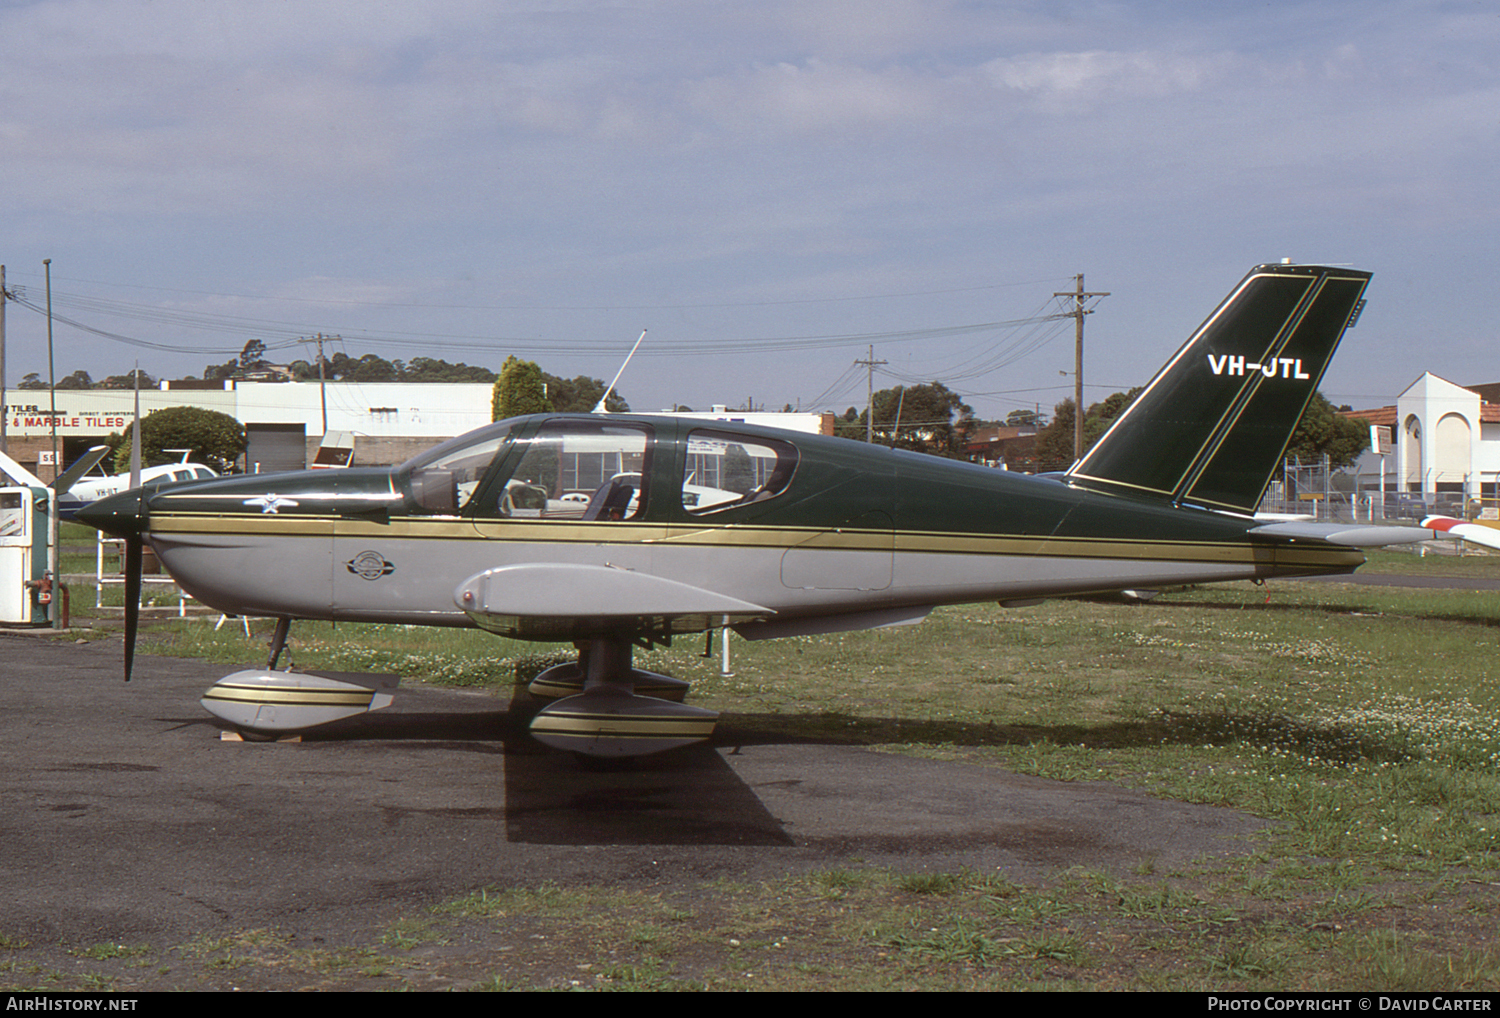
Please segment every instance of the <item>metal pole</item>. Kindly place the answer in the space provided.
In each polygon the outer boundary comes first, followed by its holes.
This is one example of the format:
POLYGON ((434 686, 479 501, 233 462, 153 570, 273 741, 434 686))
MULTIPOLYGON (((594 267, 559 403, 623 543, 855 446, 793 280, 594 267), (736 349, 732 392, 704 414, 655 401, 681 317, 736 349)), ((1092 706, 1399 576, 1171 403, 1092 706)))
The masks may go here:
POLYGON ((1085 409, 1083 394, 1083 359, 1084 337, 1083 296, 1083 273, 1076 276, 1077 281, 1075 323, 1075 436, 1074 462, 1081 460, 1083 455, 1083 436, 1085 409))
POLYGON ((326 439, 327 431, 326 390, 326 382, 324 372, 323 349, 323 336, 319 332, 316 337, 319 375, 322 434, 326 439))
POLYGON ((8 406, 5 370, 5 305, 8 295, 5 286, 5 266, 0 263, 0 453, 8 453, 8 406))
POLYGON ((878 365, 883 365, 888 363, 884 360, 875 360, 873 356, 873 345, 870 345, 867 360, 856 360, 854 364, 867 366, 867 380, 866 443, 872 443, 873 439, 873 368, 878 365))
MULTIPOLYGON (((55 482, 60 473, 55 398, 55 373, 53 353, 53 330, 50 279, 50 259, 43 259, 46 291, 50 410, 53 468, 51 483, 55 482)), ((58 575, 59 559, 58 553, 59 533, 59 523, 56 491, 50 490, 48 500, 48 574, 56 589, 61 581, 58 575)), ((46 609, 53 628, 59 628, 61 620, 57 609, 58 599, 55 595, 46 609)))
POLYGON ((50 267, 51 259, 43 259, 46 295, 49 374, 50 415, 53 463, 53 480, 60 472, 58 461, 57 421, 55 401, 55 377, 52 308, 50 278, 50 267))

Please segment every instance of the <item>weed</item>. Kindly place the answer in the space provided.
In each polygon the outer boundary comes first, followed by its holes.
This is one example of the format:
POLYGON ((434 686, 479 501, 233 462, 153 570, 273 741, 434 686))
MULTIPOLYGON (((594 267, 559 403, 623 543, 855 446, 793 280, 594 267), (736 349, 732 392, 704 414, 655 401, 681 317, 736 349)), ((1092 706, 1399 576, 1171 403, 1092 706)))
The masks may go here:
POLYGON ((897 884, 901 889, 914 894, 946 896, 954 893, 960 885, 960 878, 954 874, 942 873, 918 873, 904 876, 898 879, 897 884))
POLYGON ((1413 942, 1411 938, 1391 931, 1364 936, 1348 950, 1353 966, 1351 985, 1396 992, 1424 992, 1492 988, 1500 983, 1500 954, 1492 950, 1466 950, 1450 952, 1425 948, 1413 942))

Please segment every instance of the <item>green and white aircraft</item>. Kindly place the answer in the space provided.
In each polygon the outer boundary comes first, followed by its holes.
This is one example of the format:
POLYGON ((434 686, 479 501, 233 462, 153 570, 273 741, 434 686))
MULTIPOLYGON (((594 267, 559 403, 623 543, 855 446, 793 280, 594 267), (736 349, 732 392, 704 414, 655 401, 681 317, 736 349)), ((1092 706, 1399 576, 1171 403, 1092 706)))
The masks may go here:
POLYGON ((221 719, 252 734, 293 731, 386 705, 391 697, 372 682, 276 669, 290 620, 323 619, 480 628, 522 640, 575 642, 579 659, 539 675, 532 690, 554 698, 531 722, 534 736, 552 746, 598 757, 656 752, 709 737, 717 714, 682 703, 686 683, 632 668, 632 649, 724 627, 750 640, 917 623, 936 606, 1268 577, 1352 572, 1365 561, 1358 548, 1430 536, 1422 530, 1258 521, 1252 515, 1345 330, 1357 316, 1370 274, 1342 268, 1275 264, 1248 273, 1086 456, 1063 475, 1033 477, 836 438, 686 418, 613 415, 539 415, 503 421, 451 440, 393 469, 327 470, 235 477, 115 495, 82 509, 77 518, 127 541, 127 679, 135 640, 142 549, 147 543, 187 593, 222 612, 280 619, 268 667, 239 672, 214 685, 202 702, 221 719))

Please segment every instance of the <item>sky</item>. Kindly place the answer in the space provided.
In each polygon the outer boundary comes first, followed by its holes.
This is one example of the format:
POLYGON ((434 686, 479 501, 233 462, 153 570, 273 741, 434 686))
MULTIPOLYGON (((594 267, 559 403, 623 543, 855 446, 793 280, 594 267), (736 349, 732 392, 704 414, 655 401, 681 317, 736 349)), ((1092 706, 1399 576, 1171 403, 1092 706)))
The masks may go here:
MULTIPOLYGON (((260 338, 277 362, 311 357, 310 336, 338 336, 350 356, 436 357, 497 368, 513 353, 556 375, 612 378, 643 328, 647 338, 618 385, 635 410, 722 405, 845 411, 873 387, 941 380, 985 417, 1053 405, 1073 392, 1073 321, 1054 297, 1082 274, 1090 299, 1084 373, 1088 402, 1148 380, 1252 265, 1285 259, 1373 270, 1367 308, 1322 383, 1336 405, 1383 406, 1426 370, 1463 385, 1500 380, 1493 276, 1500 247, 1500 6, 1479 0, 1332 0, 1231 3, 936 0, 532 0, 0 0, 0 256, 11 291, 42 307, 50 258, 55 373, 197 375, 260 338)), ((5 384, 48 371, 45 315, 8 303, 5 384)))

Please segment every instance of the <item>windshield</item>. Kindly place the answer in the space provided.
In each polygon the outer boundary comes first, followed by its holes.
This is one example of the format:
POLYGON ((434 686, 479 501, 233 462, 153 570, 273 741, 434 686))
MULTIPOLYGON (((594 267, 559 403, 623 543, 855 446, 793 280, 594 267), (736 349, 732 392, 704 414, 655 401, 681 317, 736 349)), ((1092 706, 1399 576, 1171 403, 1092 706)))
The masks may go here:
POLYGON ((504 450, 510 438, 510 423, 501 423, 473 431, 444 443, 408 461, 398 469, 398 475, 408 477, 412 496, 423 511, 447 515, 458 514, 471 500, 492 464, 504 450))

